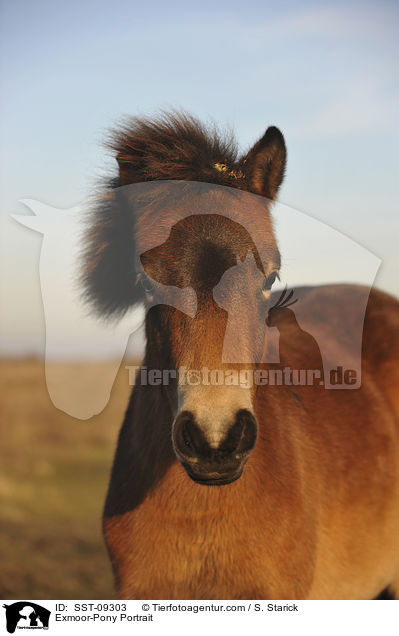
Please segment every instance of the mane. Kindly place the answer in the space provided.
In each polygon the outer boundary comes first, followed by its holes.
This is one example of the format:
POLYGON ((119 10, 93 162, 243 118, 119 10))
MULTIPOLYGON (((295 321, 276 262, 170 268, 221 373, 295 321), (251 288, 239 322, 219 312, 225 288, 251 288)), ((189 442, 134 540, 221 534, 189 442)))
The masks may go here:
POLYGON ((117 185, 126 185, 143 181, 160 180, 182 180, 208 182, 247 190, 247 179, 241 168, 242 160, 238 155, 238 146, 233 134, 229 132, 222 133, 213 126, 204 124, 189 114, 173 112, 162 114, 158 119, 147 119, 129 116, 117 129, 112 130, 106 145, 115 153, 120 169, 120 178, 117 185))

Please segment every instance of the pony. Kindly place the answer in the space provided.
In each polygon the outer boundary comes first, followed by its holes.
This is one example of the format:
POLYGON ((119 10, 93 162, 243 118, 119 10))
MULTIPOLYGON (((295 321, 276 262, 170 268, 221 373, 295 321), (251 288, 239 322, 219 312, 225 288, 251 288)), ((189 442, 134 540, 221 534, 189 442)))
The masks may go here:
MULTIPOLYGON (((181 383, 178 374, 169 382, 150 385, 137 382, 132 391, 118 439, 103 516, 103 532, 114 572, 118 597, 126 599, 371 599, 388 589, 391 596, 399 599, 399 398, 398 394, 399 302, 383 292, 371 290, 363 323, 362 385, 354 390, 326 390, 321 383, 310 386, 298 384, 237 386, 181 383)), ((118 163, 118 176, 110 179, 92 210, 87 231, 82 275, 87 299, 99 314, 112 319, 141 304, 147 307, 145 323, 146 346, 142 370, 223 369, 222 351, 230 307, 242 318, 229 327, 232 342, 241 355, 265 346, 257 322, 259 316, 279 328, 284 360, 296 369, 321 369, 320 350, 314 338, 301 329, 288 302, 271 291, 282 263, 269 212, 285 174, 287 152, 284 137, 276 127, 270 127, 248 152, 241 154, 234 138, 183 113, 172 112, 155 119, 129 118, 112 134, 109 143, 118 163), (218 214, 199 214, 175 221, 179 202, 163 205, 162 190, 172 181, 199 185, 198 196, 191 188, 189 205, 214 205, 213 185, 224 188, 239 198, 251 196, 254 204, 241 206, 237 222, 218 214), (132 184, 155 184, 157 199, 139 215, 125 193, 132 184), (162 290, 195 290, 196 305, 186 312, 169 304, 162 290), (262 261, 253 239, 261 236, 267 258, 262 261), (223 296, 212 293, 224 279, 223 296), (240 301, 238 289, 245 291, 245 305, 240 301), (172 228, 165 241, 165 227, 172 228)), ((357 285, 329 285, 297 289, 302 309, 319 329, 337 324, 344 311, 346 328, 337 330, 330 347, 351 347, 354 325, 352 317, 366 290, 357 285)), ((267 371, 271 364, 235 363, 238 372, 250 369, 267 371)))

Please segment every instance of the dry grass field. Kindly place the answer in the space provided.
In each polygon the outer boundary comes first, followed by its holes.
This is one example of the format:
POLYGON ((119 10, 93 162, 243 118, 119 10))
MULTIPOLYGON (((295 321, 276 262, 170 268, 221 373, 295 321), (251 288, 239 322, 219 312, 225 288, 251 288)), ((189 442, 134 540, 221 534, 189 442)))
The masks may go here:
MULTIPOLYGON (((50 399, 46 388, 43 362, 33 360, 0 362, 0 418, 1 436, 0 459, 0 597, 6 599, 93 599, 112 598, 114 594, 110 567, 101 536, 101 514, 117 435, 129 395, 128 374, 122 363, 112 392, 110 402, 100 415, 84 421, 69 416, 55 408, 50 399)), ((74 365, 75 378, 87 372, 87 364, 74 365)))

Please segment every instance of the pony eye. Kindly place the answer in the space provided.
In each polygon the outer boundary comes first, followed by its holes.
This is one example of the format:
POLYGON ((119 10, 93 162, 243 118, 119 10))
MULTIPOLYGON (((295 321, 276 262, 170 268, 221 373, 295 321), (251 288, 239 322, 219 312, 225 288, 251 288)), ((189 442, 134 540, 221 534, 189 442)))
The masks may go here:
POLYGON ((145 274, 141 274, 140 277, 140 282, 145 292, 149 295, 153 295, 154 291, 154 287, 150 280, 145 274))
POLYGON ((265 280, 262 287, 262 291, 265 292, 270 291, 271 288, 275 281, 278 276, 277 272, 272 272, 265 280))

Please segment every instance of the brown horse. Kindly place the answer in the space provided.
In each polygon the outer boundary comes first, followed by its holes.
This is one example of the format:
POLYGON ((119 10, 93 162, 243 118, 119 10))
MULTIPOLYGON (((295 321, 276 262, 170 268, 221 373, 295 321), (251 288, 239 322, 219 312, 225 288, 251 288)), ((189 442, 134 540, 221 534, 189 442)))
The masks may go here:
MULTIPOLYGON (((176 380, 154 386, 135 384, 119 437, 104 514, 104 535, 115 573, 118 596, 135 599, 372 599, 387 588, 399 599, 399 374, 397 362, 399 350, 399 302, 383 293, 371 291, 364 323, 361 388, 350 390, 327 390, 321 385, 242 386, 182 385, 176 380)), ((217 184, 271 200, 275 198, 285 170, 286 151, 283 135, 273 127, 241 158, 232 139, 226 139, 186 115, 171 115, 157 121, 131 120, 115 134, 111 143, 119 165, 119 176, 108 184, 108 193, 95 208, 87 238, 85 278, 87 293, 98 310, 107 315, 119 314, 136 303, 147 303, 145 369, 219 369, 228 315, 211 293, 225 274, 252 253, 256 267, 241 267, 235 279, 224 286, 224 297, 229 308, 238 302, 237 286, 246 290, 246 315, 233 334, 238 349, 244 353, 260 335, 255 322, 261 316, 281 264, 270 215, 261 204, 252 204, 241 224, 216 214, 192 216, 175 223, 176 208, 149 205, 144 215, 136 216, 123 197, 123 187, 143 182, 176 180, 217 184), (194 289, 198 303, 192 316, 163 301, 161 286, 194 289), (251 237, 261 236, 267 245, 268 263, 261 263, 251 237), (152 232, 151 246, 141 225, 145 222, 152 232), (174 226, 166 242, 160 229, 174 226), (138 255, 145 271, 137 275, 138 255)), ((356 286, 336 285, 301 289, 301 305, 319 330, 336 323, 343 310, 348 318, 346 331, 334 335, 340 345, 351 346, 351 317, 365 289, 356 286)), ((320 350, 315 340, 300 329, 291 309, 279 307, 268 318, 279 326, 285 357, 293 368, 320 369, 320 350)), ((264 370, 274 365, 260 364, 250 367, 264 370)), ((235 365, 239 371, 251 365, 235 365)))

